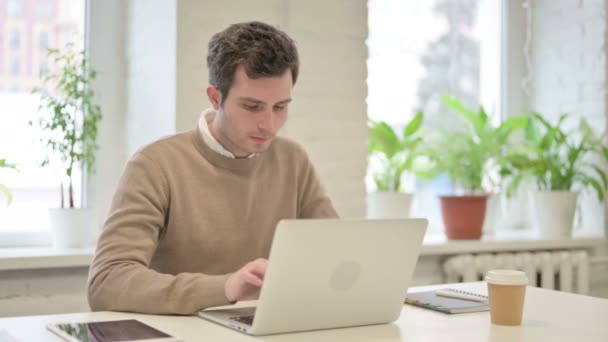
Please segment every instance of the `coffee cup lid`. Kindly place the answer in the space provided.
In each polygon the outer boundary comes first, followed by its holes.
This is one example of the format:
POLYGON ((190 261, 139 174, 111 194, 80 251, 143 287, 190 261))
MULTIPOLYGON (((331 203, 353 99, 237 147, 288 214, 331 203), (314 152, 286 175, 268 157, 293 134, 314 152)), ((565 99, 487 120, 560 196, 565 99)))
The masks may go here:
POLYGON ((489 270, 485 278, 486 282, 494 284, 503 285, 528 285, 528 279, 525 272, 513 270, 489 270))

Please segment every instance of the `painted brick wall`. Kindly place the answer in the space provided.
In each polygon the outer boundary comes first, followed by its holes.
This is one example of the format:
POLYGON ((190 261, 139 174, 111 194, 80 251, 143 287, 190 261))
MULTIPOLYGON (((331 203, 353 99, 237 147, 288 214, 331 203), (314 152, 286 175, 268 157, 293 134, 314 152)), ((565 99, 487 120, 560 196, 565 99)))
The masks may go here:
MULTIPOLYGON (((555 122, 561 113, 569 112, 585 118, 598 133, 608 129, 608 91, 608 70, 606 62, 607 50, 607 2, 603 0, 534 0, 532 9, 531 80, 530 104, 532 109, 539 111, 555 122)), ((581 208, 582 218, 579 233, 599 234, 603 231, 608 234, 606 227, 606 203, 598 203, 594 193, 588 192, 582 195, 581 208)), ((608 299, 608 266, 604 263, 591 263, 591 286, 593 295, 608 299)), ((608 248, 604 248, 603 256, 608 252, 608 248)), ((572 125, 577 124, 577 120, 573 120, 572 125)))
POLYGON ((175 133, 176 83, 175 71, 176 65, 176 0, 131 0, 128 5, 126 39, 127 78, 126 127, 126 152, 129 157, 143 146, 161 137, 175 133))
POLYGON ((205 93, 208 76, 204 60, 210 36, 237 21, 260 20, 279 26, 296 40, 301 58, 301 69, 299 78, 293 93, 294 100, 290 107, 290 117, 281 134, 294 139, 305 147, 316 167, 340 215, 344 217, 362 217, 365 213, 365 193, 364 182, 367 154, 366 145, 367 135, 366 122, 367 70, 366 66, 367 52, 365 41, 367 34, 367 4, 365 0, 314 1, 273 0, 264 2, 264 7, 257 2, 243 0, 226 2, 222 7, 212 3, 190 0, 178 1, 177 60, 177 113, 176 123, 178 131, 192 128, 201 110, 209 106, 205 93))
MULTIPOLYGON (((606 2, 602 0, 573 1, 569 0, 533 0, 532 5, 531 47, 530 92, 530 107, 555 122, 561 113, 569 112, 578 117, 585 117, 591 125, 600 133, 607 129, 607 106, 606 31, 607 27, 606 2)), ((581 228, 592 233, 604 231, 604 209, 591 194, 584 194, 582 204, 582 221, 581 228)), ((577 125, 579 120, 570 120, 570 126, 577 125)))

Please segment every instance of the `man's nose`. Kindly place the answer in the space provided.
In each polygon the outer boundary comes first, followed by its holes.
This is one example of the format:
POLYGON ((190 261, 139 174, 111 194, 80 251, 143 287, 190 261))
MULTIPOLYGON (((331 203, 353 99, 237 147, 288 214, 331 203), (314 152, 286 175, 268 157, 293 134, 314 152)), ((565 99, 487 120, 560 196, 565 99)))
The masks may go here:
POLYGON ((273 132, 274 132, 275 124, 275 115, 272 111, 272 109, 263 112, 261 120, 258 123, 258 128, 264 131, 273 132))

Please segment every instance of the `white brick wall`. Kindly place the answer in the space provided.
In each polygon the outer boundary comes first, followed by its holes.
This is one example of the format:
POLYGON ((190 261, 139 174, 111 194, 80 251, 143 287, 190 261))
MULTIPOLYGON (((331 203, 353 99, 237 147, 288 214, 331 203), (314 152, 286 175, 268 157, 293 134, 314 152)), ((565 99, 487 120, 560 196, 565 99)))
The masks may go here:
MULTIPOLYGON (((561 113, 568 112, 579 117, 585 117, 598 132, 603 132, 607 127, 607 112, 606 31, 607 27, 606 2, 602 0, 575 1, 569 0, 534 0, 532 9, 531 80, 531 88, 530 107, 555 121, 561 113)), ((582 228, 592 233, 601 232, 604 228, 604 211, 592 193, 583 196, 583 217, 582 228)), ((577 125, 579 120, 571 120, 570 125, 577 125)))
POLYGON ((177 131, 191 129, 201 109, 209 106, 205 93, 208 77, 205 62, 207 43, 212 34, 235 22, 253 20, 261 20, 279 26, 296 40, 301 58, 301 69, 299 78, 293 93, 294 100, 290 107, 290 119, 281 133, 298 141, 306 148, 341 216, 346 217, 362 217, 365 213, 365 196, 364 179, 366 168, 367 148, 366 109, 367 49, 365 42, 367 35, 367 4, 365 0, 315 1, 299 1, 281 0, 265 1, 264 6, 252 1, 229 1, 225 6, 193 0, 178 1, 177 86, 177 131))
POLYGON ((127 42, 126 46, 127 72, 126 135, 126 150, 127 156, 131 156, 136 150, 160 137, 175 133, 176 87, 176 6, 176 0, 131 0, 128 5, 127 22, 127 42))
MULTIPOLYGON (((608 2, 601 0, 533 0, 532 46, 532 75, 530 107, 556 120, 560 113, 569 112, 586 118, 599 133, 608 129, 608 66, 606 62, 607 54, 607 11, 608 2)), ((594 193, 587 193, 582 196, 581 206, 582 218, 581 228, 592 235, 606 231, 606 203, 602 204, 598 203, 594 193)), ((608 264, 591 264, 592 295, 606 298, 608 294, 608 264)))
POLYGON ((532 83, 531 102, 532 108, 539 110, 546 115, 552 115, 555 119, 561 112, 572 112, 584 116, 599 128, 606 128, 606 51, 605 47, 606 21, 605 1, 599 0, 578 1, 564 0, 534 0, 533 6, 532 43, 531 49, 532 57, 532 83))

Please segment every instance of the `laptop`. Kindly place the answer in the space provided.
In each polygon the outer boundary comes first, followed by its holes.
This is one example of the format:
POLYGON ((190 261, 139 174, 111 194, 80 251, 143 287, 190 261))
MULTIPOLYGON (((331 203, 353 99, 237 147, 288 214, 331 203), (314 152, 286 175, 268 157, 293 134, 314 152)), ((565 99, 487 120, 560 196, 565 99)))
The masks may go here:
POLYGON ((201 317, 251 335, 263 335, 388 323, 397 320, 404 304, 409 283, 419 255, 427 225, 427 219, 390 219, 360 220, 330 219, 308 219, 304 220, 283 220, 278 223, 273 240, 264 281, 256 307, 209 309, 197 313, 201 317))

